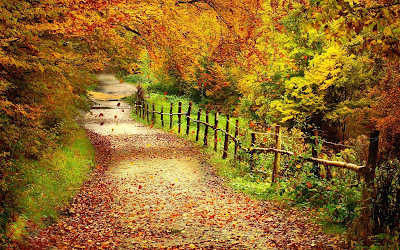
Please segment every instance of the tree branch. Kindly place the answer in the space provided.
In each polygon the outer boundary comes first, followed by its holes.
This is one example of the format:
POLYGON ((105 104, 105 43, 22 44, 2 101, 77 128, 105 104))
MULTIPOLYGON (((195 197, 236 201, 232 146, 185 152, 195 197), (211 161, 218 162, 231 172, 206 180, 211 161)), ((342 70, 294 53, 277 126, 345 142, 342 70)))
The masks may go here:
POLYGON ((206 0, 190 0, 186 1, 182 0, 178 0, 176 3, 176 5, 181 4, 192 4, 200 2, 202 2, 206 3, 206 0))
POLYGON ((142 37, 141 33, 138 31, 134 29, 133 29, 130 27, 126 25, 121 26, 123 27, 127 30, 141 37, 142 37))
POLYGON ((349 14, 354 14, 354 16, 356 12, 363 12, 364 10, 371 11, 375 11, 383 9, 392 7, 398 5, 400 5, 400 1, 386 5, 382 5, 365 8, 365 6, 359 6, 357 9, 345 11, 341 13, 340 12, 340 16, 345 16, 349 14))

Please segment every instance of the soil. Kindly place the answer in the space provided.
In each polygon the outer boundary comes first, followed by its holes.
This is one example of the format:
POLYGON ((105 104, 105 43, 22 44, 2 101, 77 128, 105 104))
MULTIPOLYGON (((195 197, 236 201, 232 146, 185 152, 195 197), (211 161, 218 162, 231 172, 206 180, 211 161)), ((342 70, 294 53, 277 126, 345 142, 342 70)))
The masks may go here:
POLYGON ((102 85, 90 93, 94 107, 80 119, 96 149, 97 166, 91 178, 63 212, 63 217, 56 223, 31 236, 27 241, 30 249, 269 249, 340 249, 345 247, 337 237, 323 233, 320 226, 312 223, 305 213, 295 209, 287 209, 274 202, 253 200, 224 186, 224 182, 214 174, 214 168, 207 163, 207 157, 193 144, 183 139, 157 129, 148 127, 130 118, 131 107, 121 99, 135 92, 136 88, 130 84, 120 82, 112 75, 103 74, 97 76, 102 85))

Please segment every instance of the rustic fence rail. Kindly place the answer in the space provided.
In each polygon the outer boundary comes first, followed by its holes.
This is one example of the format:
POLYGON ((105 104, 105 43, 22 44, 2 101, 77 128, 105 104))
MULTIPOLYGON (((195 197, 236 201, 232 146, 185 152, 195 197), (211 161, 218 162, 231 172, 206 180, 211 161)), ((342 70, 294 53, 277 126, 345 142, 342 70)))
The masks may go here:
MULTIPOLYGON (((319 177, 320 171, 319 163, 326 168, 327 180, 332 177, 331 170, 331 166, 351 170, 364 177, 366 184, 362 191, 361 203, 362 205, 361 215, 362 221, 367 221, 370 217, 371 191, 373 186, 378 154, 379 131, 371 131, 369 142, 369 153, 366 167, 346 162, 334 161, 318 158, 318 151, 319 143, 324 143, 336 145, 347 146, 347 145, 334 143, 319 139, 317 130, 314 130, 312 153, 312 157, 299 156, 294 152, 282 149, 282 135, 280 126, 276 126, 275 132, 268 133, 250 132, 251 139, 249 147, 245 147, 239 136, 239 122, 238 118, 233 125, 228 114, 226 117, 226 124, 225 129, 219 128, 221 117, 217 111, 214 115, 214 124, 210 124, 209 117, 209 112, 205 110, 205 122, 201 121, 202 109, 197 110, 197 120, 190 116, 194 113, 192 102, 190 102, 188 107, 187 112, 182 112, 182 102, 178 102, 178 113, 173 113, 174 104, 170 103, 170 112, 165 114, 163 105, 160 111, 156 111, 154 103, 151 111, 148 104, 143 101, 135 102, 135 109, 136 115, 149 122, 151 112, 152 116, 152 123, 154 124, 156 120, 156 114, 160 116, 161 126, 165 126, 164 116, 169 116, 169 126, 171 130, 173 126, 173 116, 178 116, 178 133, 181 133, 181 126, 182 116, 186 116, 186 135, 189 135, 191 123, 196 125, 196 141, 200 140, 200 125, 205 126, 203 141, 204 146, 208 146, 208 141, 209 129, 214 130, 214 150, 218 152, 218 142, 223 138, 218 138, 218 132, 222 133, 224 138, 222 156, 224 159, 228 157, 230 140, 234 143, 233 154, 235 159, 241 160, 239 156, 239 150, 240 150, 250 155, 250 166, 252 171, 254 171, 254 158, 255 154, 274 152, 274 161, 272 171, 272 183, 276 182, 278 176, 280 171, 280 159, 281 155, 288 155, 304 161, 308 161, 314 163, 314 174, 319 177), (257 134, 268 134, 275 137, 275 147, 256 147, 257 134), (234 130, 230 128, 230 125, 234 126, 234 130), (234 134, 229 133, 233 131, 234 134)), ((304 139, 306 137, 299 137, 304 139)))
MULTIPOLYGON (((230 116, 226 114, 226 122, 225 129, 219 127, 221 115, 215 112, 214 120, 214 124, 210 124, 209 113, 206 109, 205 113, 205 121, 201 120, 203 109, 197 109, 197 119, 190 116, 194 113, 192 102, 188 104, 187 112, 182 112, 182 102, 178 102, 178 113, 173 112, 174 103, 170 103, 170 112, 165 114, 162 106, 160 111, 156 111, 154 104, 151 105, 152 109, 149 108, 149 104, 143 101, 135 102, 136 114, 145 120, 155 122, 155 115, 158 114, 160 118, 162 126, 165 126, 164 116, 169 116, 169 126, 172 130, 173 122, 173 116, 178 116, 178 133, 181 133, 182 116, 186 117, 186 134, 189 135, 190 128, 192 124, 196 126, 196 141, 200 141, 200 125, 205 126, 203 138, 204 147, 209 145, 208 138, 210 129, 214 131, 214 150, 218 152, 218 141, 222 139, 218 137, 218 131, 223 134, 223 143, 222 157, 227 159, 229 152, 229 144, 234 142, 233 153, 233 157, 238 160, 239 150, 249 154, 251 161, 251 169, 254 170, 254 155, 262 153, 275 153, 272 171, 272 182, 276 182, 276 178, 279 174, 280 170, 280 161, 281 155, 286 155, 296 157, 304 161, 308 161, 313 163, 317 169, 315 173, 317 176, 319 173, 319 164, 325 166, 328 178, 331 166, 350 170, 366 177, 366 181, 371 178, 371 169, 375 166, 362 166, 346 162, 334 161, 318 158, 317 151, 314 149, 318 147, 318 131, 314 131, 314 138, 312 149, 312 157, 299 156, 294 152, 288 151, 282 149, 282 135, 280 126, 276 126, 276 133, 268 133, 275 136, 275 147, 256 147, 257 134, 261 134, 256 132, 250 132, 251 140, 249 147, 246 147, 239 137, 239 121, 237 118, 234 124, 230 121, 230 116), (233 130, 230 125, 234 126, 233 130)), ((378 142, 371 133, 370 143, 378 142)), ((370 153, 370 155, 377 155, 377 153, 370 153)), ((374 149, 377 147, 369 147, 374 149)), ((325 142, 325 140, 319 140, 325 142)))

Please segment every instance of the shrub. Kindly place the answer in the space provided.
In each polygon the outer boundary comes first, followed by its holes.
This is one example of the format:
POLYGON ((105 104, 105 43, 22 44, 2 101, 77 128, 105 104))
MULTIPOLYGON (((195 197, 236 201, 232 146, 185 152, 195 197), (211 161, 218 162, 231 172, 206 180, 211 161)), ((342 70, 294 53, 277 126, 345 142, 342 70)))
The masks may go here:
POLYGON ((373 192, 373 196, 372 205, 375 230, 374 230, 376 234, 385 233, 394 235, 394 232, 400 230, 400 162, 398 159, 390 160, 385 162, 376 170, 375 189, 373 192))
POLYGON ((298 183, 290 194, 294 202, 300 205, 309 207, 320 208, 323 213, 323 217, 330 222, 336 224, 342 224, 344 225, 356 218, 357 214, 357 209, 359 205, 360 193, 358 186, 349 186, 346 184, 347 180, 343 177, 339 178, 334 178, 332 182, 325 179, 320 179, 312 175, 308 175, 299 182, 298 183))

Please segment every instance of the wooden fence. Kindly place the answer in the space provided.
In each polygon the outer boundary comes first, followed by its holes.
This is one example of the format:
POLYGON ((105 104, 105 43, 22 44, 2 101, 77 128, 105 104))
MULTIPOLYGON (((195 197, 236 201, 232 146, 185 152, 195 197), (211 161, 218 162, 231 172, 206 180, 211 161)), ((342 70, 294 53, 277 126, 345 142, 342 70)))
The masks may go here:
POLYGON ((160 118, 162 127, 166 126, 165 116, 169 117, 169 126, 172 130, 173 122, 173 116, 178 116, 178 133, 181 133, 182 122, 182 118, 186 119, 186 135, 189 135, 190 128, 192 124, 196 127, 196 141, 200 141, 200 125, 205 126, 203 137, 203 142, 204 146, 209 146, 209 131, 213 130, 214 151, 217 151, 219 138, 218 137, 218 131, 222 132, 224 141, 223 144, 222 159, 228 158, 229 145, 230 141, 234 143, 233 155, 237 160, 239 149, 249 154, 251 161, 251 170, 254 171, 254 154, 273 152, 275 155, 272 173, 272 182, 276 182, 276 178, 279 174, 280 170, 280 159, 281 155, 287 155, 296 157, 304 161, 313 162, 317 171, 317 176, 319 173, 319 163, 327 168, 327 177, 329 178, 331 166, 350 170, 364 176, 367 182, 373 181, 373 171, 376 165, 379 132, 375 131, 371 132, 368 162, 367 166, 362 166, 350 163, 337 161, 333 161, 317 158, 317 152, 315 149, 318 145, 318 131, 314 131, 314 137, 312 157, 299 156, 294 152, 281 149, 281 127, 276 125, 275 138, 275 147, 262 148, 256 147, 257 133, 251 131, 251 142, 249 146, 245 147, 239 137, 239 121, 237 118, 232 129, 230 115, 226 115, 226 125, 224 129, 219 127, 219 123, 220 113, 215 113, 213 119, 213 124, 210 123, 210 113, 206 110, 204 113, 205 117, 205 121, 201 120, 203 109, 197 110, 197 120, 191 117, 193 110, 192 103, 189 103, 186 113, 182 111, 182 102, 178 102, 178 113, 173 113, 174 102, 170 104, 169 112, 164 112, 164 107, 159 111, 155 111, 155 106, 153 103, 149 108, 149 104, 143 101, 135 102, 136 114, 149 122, 155 123, 157 113, 160 118))
MULTIPOLYGON (((364 177, 365 185, 361 191, 362 195, 361 200, 361 208, 360 221, 370 221, 371 216, 371 212, 370 208, 372 199, 372 192, 374 185, 375 170, 377 165, 378 151, 379 131, 373 130, 370 135, 369 152, 366 166, 362 166, 350 163, 337 161, 332 161, 318 158, 318 152, 316 149, 320 140, 318 140, 318 131, 314 129, 314 135, 312 149, 312 157, 300 156, 293 152, 281 149, 281 127, 277 125, 273 134, 275 137, 275 147, 270 147, 266 148, 260 147, 256 147, 257 133, 251 132, 251 139, 249 147, 245 147, 239 137, 239 120, 236 119, 234 126, 230 121, 230 116, 226 114, 226 125, 224 129, 219 127, 220 116, 219 112, 214 114, 213 124, 210 123, 210 114, 206 109, 205 113, 205 121, 201 121, 202 109, 197 110, 197 119, 192 118, 192 103, 190 103, 186 112, 182 112, 182 102, 178 102, 178 113, 173 113, 174 104, 171 102, 169 113, 164 113, 164 107, 159 111, 155 111, 155 105, 151 104, 151 111, 148 103, 142 101, 135 103, 136 110, 136 114, 149 122, 151 118, 153 125, 156 119, 155 115, 158 114, 161 120, 161 126, 166 126, 164 116, 169 116, 169 128, 172 129, 173 121, 173 116, 178 116, 178 133, 181 133, 181 126, 182 116, 186 121, 186 135, 189 135, 190 127, 192 123, 196 128, 196 141, 200 140, 200 125, 205 126, 203 140, 204 146, 209 146, 209 130, 213 130, 214 150, 217 151, 219 138, 218 137, 218 131, 222 132, 224 138, 222 156, 224 159, 228 157, 229 144, 231 140, 234 144, 233 154, 235 158, 241 160, 237 153, 241 150, 250 155, 250 160, 251 170, 254 171, 254 154, 274 152, 274 159, 272 171, 272 183, 276 182, 276 177, 279 177, 280 167, 280 159, 281 155, 289 155, 305 161, 313 162, 314 166, 314 174, 319 177, 320 167, 318 164, 322 164, 325 168, 327 173, 327 179, 332 178, 330 167, 336 167, 353 171, 364 177), (233 129, 229 126, 233 125, 233 129)), ((331 143, 326 141, 321 141, 325 143, 331 143)), ((368 228, 365 231, 369 233, 368 228)))

